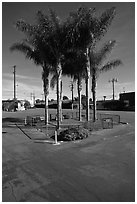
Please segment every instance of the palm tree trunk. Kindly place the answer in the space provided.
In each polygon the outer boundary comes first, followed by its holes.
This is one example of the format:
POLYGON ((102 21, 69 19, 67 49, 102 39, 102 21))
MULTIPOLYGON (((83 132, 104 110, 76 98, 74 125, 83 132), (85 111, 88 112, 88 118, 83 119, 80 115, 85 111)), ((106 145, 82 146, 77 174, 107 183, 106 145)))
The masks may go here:
POLYGON ((73 117, 73 109, 74 97, 74 83, 72 79, 72 83, 71 87, 72 85, 71 89, 72 95, 71 94, 72 104, 72 119, 73 117))
POLYGON ((86 120, 89 121, 89 92, 88 94, 89 90, 89 78, 87 77, 85 81, 86 83, 86 120))
POLYGON ((89 53, 89 48, 87 48, 87 74, 85 82, 86 84, 86 120, 89 121, 90 120, 89 109, 89 90, 90 86, 89 88, 90 73, 90 68, 89 53))
POLYGON ((45 125, 49 124, 48 123, 48 94, 45 93, 45 125))
POLYGON ((78 77, 78 85, 77 83, 78 87, 78 95, 79 109, 79 121, 83 120, 82 119, 81 114, 81 90, 82 90, 80 77, 78 77))
POLYGON ((92 87, 93 101, 93 122, 95 122, 97 118, 96 107, 96 79, 95 75, 93 75, 92 82, 92 87))
POLYGON ((49 124, 48 123, 48 102, 49 88, 49 77, 48 79, 49 75, 49 71, 44 67, 43 68, 42 76, 43 84, 44 91, 45 101, 45 125, 49 124))
POLYGON ((57 129, 59 129, 60 123, 60 116, 59 118, 60 114, 60 112, 59 105, 60 107, 59 103, 60 99, 59 92, 59 77, 57 77, 57 129))
POLYGON ((63 97, 62 84, 62 79, 60 82, 60 118, 61 116, 60 120, 62 121, 62 101, 63 97))
POLYGON ((61 63, 59 62, 57 69, 57 130, 59 130, 60 126, 60 121, 61 119, 60 114, 61 106, 60 93, 61 89, 60 84, 61 86, 61 80, 62 72, 61 63))

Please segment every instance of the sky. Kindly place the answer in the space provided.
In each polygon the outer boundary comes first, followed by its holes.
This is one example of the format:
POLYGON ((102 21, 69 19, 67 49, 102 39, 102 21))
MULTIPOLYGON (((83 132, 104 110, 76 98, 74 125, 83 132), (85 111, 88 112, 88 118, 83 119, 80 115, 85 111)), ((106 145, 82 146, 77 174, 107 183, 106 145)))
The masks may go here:
MULTIPOLYGON (((98 79, 97 84, 97 99, 102 100, 104 95, 108 100, 112 99, 112 83, 108 82, 113 78, 117 78, 118 82, 115 85, 115 98, 119 99, 119 94, 125 92, 130 92, 135 91, 135 2, 2 2, 2 99, 13 99, 13 65, 16 65, 16 70, 17 98, 30 100, 31 92, 38 98, 43 99, 43 86, 41 76, 42 69, 40 66, 36 66, 33 62, 25 58, 23 54, 19 52, 10 52, 9 48, 13 43, 21 41, 25 36, 20 32, 15 29, 15 22, 20 19, 23 19, 27 22, 31 23, 35 23, 36 12, 40 9, 43 13, 47 13, 49 8, 51 8, 55 10, 57 14, 61 19, 65 19, 69 14, 69 12, 74 11, 81 5, 86 6, 92 8, 96 8, 97 15, 99 15, 107 9, 116 6, 116 15, 111 25, 108 30, 107 34, 103 37, 99 43, 99 46, 101 46, 106 42, 110 40, 116 40, 117 43, 110 55, 108 55, 107 61, 114 59, 120 59, 124 64, 111 71, 101 74, 98 79)), ((71 94, 70 87, 71 79, 67 77, 63 77, 63 94, 71 98, 71 94)), ((50 90, 49 99, 56 99, 56 89, 54 90, 50 90)), ((82 87, 82 94, 85 94, 85 84, 83 80, 82 87)), ((77 97, 77 93, 76 84, 75 85, 74 92, 74 96, 77 97)), ((92 95, 90 90, 89 94, 92 95)))

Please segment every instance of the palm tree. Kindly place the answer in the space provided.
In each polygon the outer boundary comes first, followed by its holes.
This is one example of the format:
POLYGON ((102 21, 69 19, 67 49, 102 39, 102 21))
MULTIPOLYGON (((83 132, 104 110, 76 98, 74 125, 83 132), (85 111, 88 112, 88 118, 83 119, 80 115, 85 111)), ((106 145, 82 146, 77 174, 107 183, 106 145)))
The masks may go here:
POLYGON ((122 65, 122 63, 120 59, 117 59, 109 61, 104 65, 102 65, 104 60, 105 60, 107 56, 113 49, 116 43, 116 41, 114 40, 110 41, 109 41, 97 52, 95 48, 91 50, 90 51, 90 56, 89 54, 90 60, 90 68, 92 80, 92 85, 93 103, 93 121, 95 122, 97 117, 96 116, 96 95, 97 79, 99 75, 99 74, 108 71, 113 69, 111 68, 116 68, 117 66, 122 65))
MULTIPOLYGON (((85 76, 86 68, 86 58, 85 54, 81 51, 74 52, 76 51, 72 49, 72 50, 67 51, 64 55, 64 59, 62 61, 62 75, 65 76, 71 77, 71 80, 73 77, 73 81, 77 81, 78 98, 79 104, 79 121, 81 121, 81 96, 82 84, 82 80, 85 76)), ((54 89, 57 79, 56 72, 51 79, 50 87, 54 89)))
MULTIPOLYGON (((54 11, 50 10, 49 16, 43 14, 39 11, 37 14, 37 24, 35 25, 31 25, 21 20, 22 21, 17 21, 16 26, 18 30, 22 31, 26 35, 26 39, 22 41, 24 42, 19 43, 15 43, 11 48, 11 50, 18 50, 24 53, 27 58, 31 59, 36 63, 34 64, 41 65, 43 68, 43 73, 44 85, 45 86, 49 87, 48 82, 49 73, 52 72, 56 73, 57 77, 57 105, 58 103, 57 110, 57 129, 59 129, 60 117, 60 84, 62 73, 62 67, 61 62, 63 58, 64 52, 66 49, 65 45, 66 29, 65 23, 61 22, 61 21, 58 17, 54 11)), ((47 98, 48 92, 44 86, 44 90, 44 92, 46 96, 46 99, 45 104, 47 100, 47 98)), ((45 106, 46 109, 48 107, 47 104, 45 106)))
POLYGON ((42 62, 40 58, 41 58, 41 57, 37 51, 38 50, 33 50, 30 45, 23 43, 16 43, 12 45, 10 49, 11 51, 16 50, 20 51, 26 55, 26 58, 33 60, 36 65, 40 65, 42 68, 43 69, 42 74, 43 85, 44 89, 45 101, 45 123, 47 126, 48 122, 48 102, 49 86, 49 78, 48 80, 49 75, 50 67, 47 63, 48 62, 42 62))
POLYGON ((49 74, 52 68, 50 65, 52 60, 52 55, 51 51, 48 46, 43 39, 44 39, 46 33, 48 34, 50 30, 50 25, 48 16, 44 15, 39 11, 36 16, 37 18, 37 20, 36 25, 32 25, 22 20, 18 20, 16 23, 16 27, 17 29, 25 34, 26 38, 21 41, 22 42, 14 43, 10 48, 10 50, 13 51, 19 51, 23 53, 27 59, 31 60, 36 64, 34 65, 38 65, 42 67, 42 76, 44 88, 45 102, 45 124, 48 124, 48 104, 49 84, 49 74))
POLYGON ((65 57, 63 63, 63 75, 71 77, 75 81, 77 81, 78 100, 79 104, 79 121, 81 121, 81 99, 82 83, 82 79, 85 78, 86 72, 86 68, 87 60, 85 55, 80 49, 79 51, 74 49, 71 50, 65 54, 65 57))
POLYGON ((51 26, 52 28, 49 36, 47 40, 46 38, 47 43, 49 44, 52 49, 52 50, 54 57, 55 62, 54 65, 55 69, 54 73, 56 74, 57 78, 57 130, 58 130, 60 126, 61 116, 61 89, 62 71, 62 62, 64 59, 64 55, 67 51, 68 45, 68 41, 67 43, 68 38, 67 36, 68 28, 66 22, 62 22, 58 17, 54 11, 50 10, 50 18, 52 23, 51 26))
POLYGON ((101 37, 105 34, 115 15, 115 8, 113 7, 109 9, 102 13, 102 14, 99 18, 95 17, 95 9, 92 9, 84 7, 84 8, 81 7, 75 12, 70 13, 70 15, 68 19, 68 27, 69 29, 68 36, 71 40, 69 43, 71 47, 72 48, 76 49, 80 50, 79 49, 83 51, 87 57, 87 61, 86 80, 85 78, 86 86, 86 113, 86 119, 89 120, 89 93, 88 95, 89 90, 90 70, 90 62, 89 57, 90 51, 93 46, 97 41, 101 39, 101 37))

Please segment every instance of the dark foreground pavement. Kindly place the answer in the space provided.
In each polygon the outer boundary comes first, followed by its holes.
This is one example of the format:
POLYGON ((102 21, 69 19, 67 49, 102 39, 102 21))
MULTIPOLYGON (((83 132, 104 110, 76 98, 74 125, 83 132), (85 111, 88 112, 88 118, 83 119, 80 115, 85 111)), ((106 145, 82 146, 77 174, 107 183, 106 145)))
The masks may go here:
POLYGON ((16 126, 3 128, 3 193, 2 200, 8 202, 8 201, 29 202, 49 202, 47 201, 56 202, 97 202, 133 202, 135 199, 135 159, 135 148, 134 144, 135 136, 133 125, 121 125, 117 126, 112 130, 103 130, 92 133, 90 137, 82 141, 62 143, 63 144, 55 146, 49 143, 37 143, 24 135, 16 126))

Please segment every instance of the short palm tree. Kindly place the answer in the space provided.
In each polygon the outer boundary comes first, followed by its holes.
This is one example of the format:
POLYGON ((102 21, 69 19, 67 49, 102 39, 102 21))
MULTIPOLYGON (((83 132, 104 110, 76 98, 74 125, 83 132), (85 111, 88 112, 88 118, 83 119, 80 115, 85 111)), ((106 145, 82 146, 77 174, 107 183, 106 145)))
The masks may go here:
POLYGON ((102 73, 113 69, 114 68, 118 67, 118 66, 122 65, 122 61, 119 59, 117 59, 109 61, 104 65, 102 65, 104 60, 106 60, 107 56, 113 49, 116 43, 116 41, 114 40, 111 41, 109 41, 98 51, 97 52, 95 48, 91 50, 90 51, 90 56, 89 54, 90 60, 90 69, 92 80, 92 85, 93 103, 93 121, 95 122, 97 117, 96 116, 96 95, 97 79, 100 73, 102 73))

